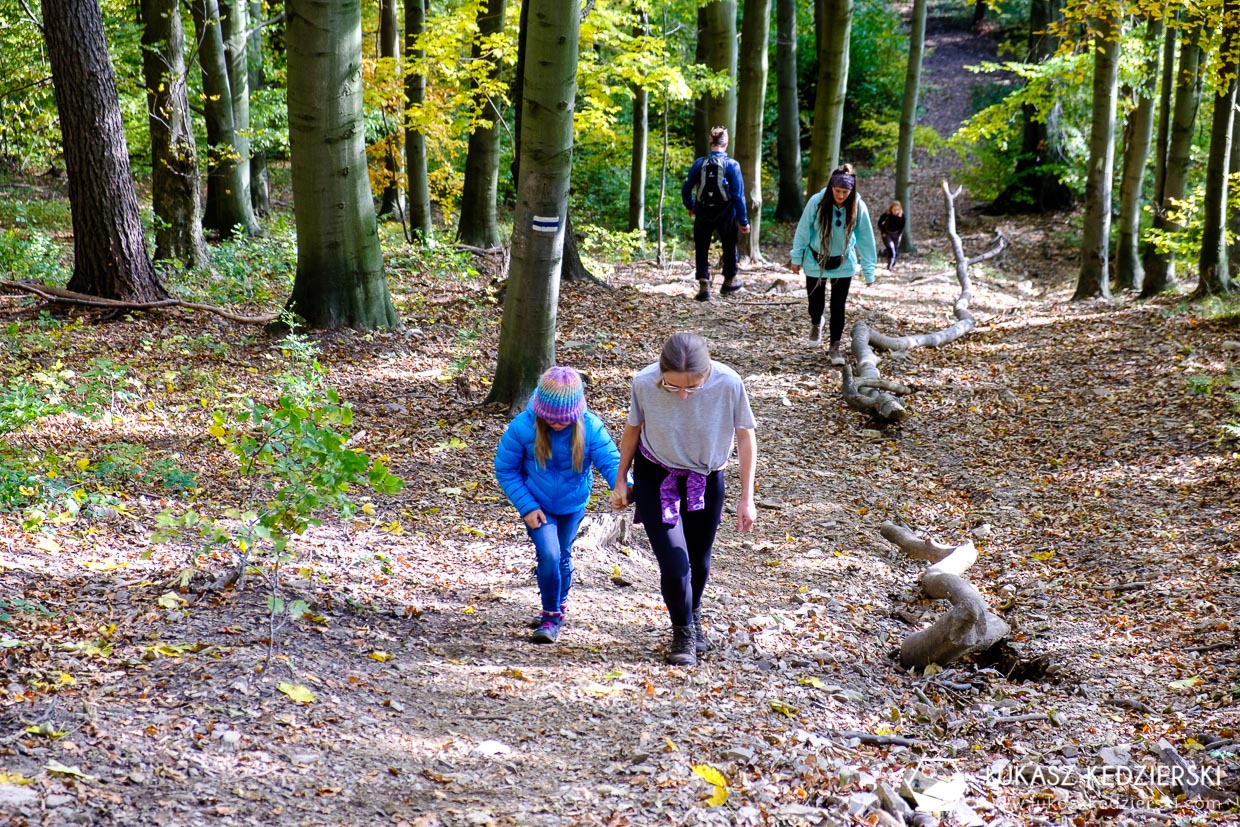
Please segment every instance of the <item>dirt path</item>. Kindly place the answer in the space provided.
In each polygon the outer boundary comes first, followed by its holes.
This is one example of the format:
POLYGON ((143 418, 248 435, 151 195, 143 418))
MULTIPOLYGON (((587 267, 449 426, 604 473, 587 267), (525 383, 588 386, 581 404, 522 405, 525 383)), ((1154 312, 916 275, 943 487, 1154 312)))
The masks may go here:
MULTIPOLYGON (((749 270, 749 291, 727 301, 693 303, 690 270, 628 269, 612 277, 613 290, 570 284, 561 299, 559 358, 589 372, 591 406, 619 434, 630 380, 671 330, 698 330, 745 377, 759 421, 759 527, 749 536, 722 529, 704 611, 714 649, 695 670, 662 665, 668 623, 643 535, 599 548, 582 540, 568 624, 558 646, 530 645, 525 622, 538 604, 530 548, 492 479, 490 460, 505 418, 474 404, 492 371, 499 316, 490 306, 478 349, 457 381, 445 381, 460 353, 459 330, 480 311, 475 283, 434 282, 408 331, 325 339, 330 379, 357 408, 362 448, 388 455, 409 486, 364 520, 312 529, 283 578, 282 597, 306 599, 311 613, 270 633, 261 571, 244 591, 183 605, 159 603, 187 551, 151 543, 157 497, 131 500, 125 513, 64 526, 53 542, 8 523, 0 551, 0 593, 29 601, 0 634, 0 824, 389 824, 420 825, 857 824, 881 790, 915 766, 952 783, 963 805, 942 823, 1061 824, 1235 822, 1198 802, 1161 798, 1149 781, 1156 741, 1164 737, 1234 795, 1240 771, 1234 748, 1204 746, 1236 739, 1240 586, 1240 484, 1235 447, 1217 439, 1227 411, 1222 393, 1191 395, 1190 384, 1220 373, 1236 331, 1157 305, 1070 304, 1061 260, 1042 256, 1052 231, 1032 225, 1009 228, 1017 244, 1001 268, 974 268, 976 332, 951 346, 883 361, 884 374, 916 387, 905 423, 880 430, 841 403, 837 374, 807 342, 801 294, 766 292, 782 271, 749 270), (896 520, 952 542, 974 539, 982 552, 971 578, 1013 626, 1012 644, 1025 658, 1048 657, 1055 673, 1020 682, 975 664, 924 677, 903 672, 890 657, 902 639, 941 610, 917 592, 920 569, 876 535, 882 520, 896 520), (284 682, 312 689, 314 702, 298 704, 277 689, 284 682), (727 802, 711 806, 713 793, 705 765, 727 782, 727 802)), ((225 354, 160 350, 171 334, 220 333, 208 322, 147 320, 65 333, 63 354, 148 352, 165 370, 208 368, 239 388, 279 367, 266 345, 237 339, 225 354)), ((929 251, 855 297, 849 313, 891 334, 943 327, 957 292, 949 262, 929 251)), ((196 395, 178 417, 135 413, 115 428, 153 431, 152 448, 173 446, 215 486, 227 486, 196 395)), ((969 252, 984 248, 993 227, 979 222, 965 229, 969 252)), ((77 444, 116 438, 102 425, 77 444)), ((51 447, 64 435, 49 431, 30 438, 51 447)), ((411 302, 410 284, 397 283, 398 301, 411 302)))

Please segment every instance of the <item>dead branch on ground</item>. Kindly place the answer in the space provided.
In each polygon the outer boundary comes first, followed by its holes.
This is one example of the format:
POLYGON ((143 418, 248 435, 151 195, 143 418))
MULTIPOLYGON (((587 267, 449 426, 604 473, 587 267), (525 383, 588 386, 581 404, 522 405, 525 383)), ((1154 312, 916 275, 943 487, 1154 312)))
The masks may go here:
POLYGON ((174 298, 151 302, 133 302, 103 298, 51 286, 20 281, 2 280, 0 286, 32 294, 53 303, 62 303, 88 307, 107 308, 115 311, 126 310, 152 310, 175 307, 212 313, 228 320, 241 324, 265 325, 278 319, 280 314, 276 313, 248 316, 237 314, 214 305, 186 301, 174 298))

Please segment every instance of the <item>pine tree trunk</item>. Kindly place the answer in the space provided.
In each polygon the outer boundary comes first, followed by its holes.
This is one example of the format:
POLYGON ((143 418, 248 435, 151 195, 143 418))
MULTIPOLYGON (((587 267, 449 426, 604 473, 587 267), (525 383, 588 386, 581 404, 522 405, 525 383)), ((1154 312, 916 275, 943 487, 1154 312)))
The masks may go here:
POLYGON ((838 166, 848 77, 850 32, 853 12, 853 0, 816 0, 816 8, 820 9, 820 21, 816 35, 819 61, 807 191, 813 192, 824 186, 832 170, 838 166))
POLYGON ((771 0, 747 0, 744 7, 740 51, 737 102, 737 132, 734 140, 735 156, 741 168, 750 227, 750 232, 738 236, 738 252, 741 257, 755 263, 762 261, 760 246, 761 214, 763 205, 761 172, 763 148, 763 126, 768 70, 768 46, 770 27, 771 0))
POLYGON ((191 0, 190 4, 197 32, 204 96, 204 107, 208 145, 208 180, 204 227, 230 237, 240 226, 242 234, 253 235, 260 232, 253 213, 249 184, 248 139, 242 155, 233 108, 234 101, 230 85, 228 58, 225 51, 224 36, 217 0, 191 0))
POLYGON ((288 113, 298 258, 294 289, 287 305, 313 328, 388 328, 400 324, 388 294, 365 155, 365 133, 362 108, 362 40, 361 7, 355 0, 287 0, 288 113))
MULTIPOLYGON (((397 109, 393 121, 384 124, 384 166, 388 177, 382 193, 379 215, 403 221, 404 205, 400 183, 401 179, 400 158, 401 154, 399 128, 402 113, 397 109)), ((380 0, 379 32, 380 58, 390 60, 399 67, 397 0, 380 0)))
POLYGON ((157 301, 168 297, 158 280, 146 251, 137 198, 134 190, 114 74, 107 51, 100 9, 96 0, 42 0, 44 31, 61 128, 74 238, 74 272, 67 289, 101 297, 135 302, 157 301))
MULTIPOLYGON (((1167 216, 1173 202, 1184 199, 1187 187, 1187 178, 1193 134, 1200 97, 1202 80, 1200 69, 1202 28, 1199 20, 1186 31, 1181 44, 1179 68, 1176 77, 1174 99, 1162 200, 1154 206, 1153 227, 1163 231, 1177 230, 1180 226, 1167 216)), ((1143 260, 1145 275, 1141 292, 1141 297, 1150 297, 1166 290, 1174 282, 1175 264, 1172 253, 1155 253, 1143 260)))
POLYGON ((184 37, 178 0, 142 0, 141 6, 144 24, 142 37, 144 81, 146 85, 152 158, 152 206, 157 218, 155 260, 180 260, 187 268, 205 268, 211 265, 202 232, 202 210, 199 191, 200 180, 196 145, 191 127, 185 76, 184 37))
MULTIPOLYGON (((497 212, 497 184, 500 149, 499 144, 499 123, 501 116, 491 97, 483 92, 479 80, 473 82, 475 108, 482 123, 476 123, 468 141, 458 233, 458 242, 482 248, 496 247, 501 243, 497 212)), ((487 5, 480 5, 477 17, 478 39, 503 32, 507 0, 487 0, 487 5)), ((483 54, 477 37, 471 51, 476 73, 483 73, 483 82, 493 80, 498 74, 498 59, 483 54)))
POLYGON ((903 101, 900 118, 895 181, 895 197, 903 206, 905 222, 900 249, 906 252, 916 252, 913 229, 915 216, 919 213, 916 208, 910 208, 912 202, 911 183, 916 115, 924 49, 927 9, 927 0, 914 0, 913 13, 910 26, 910 40, 903 101))
POLYGON ((1228 263, 1226 237, 1228 190, 1228 174, 1231 156, 1232 132, 1237 91, 1236 84, 1238 26, 1233 16, 1224 20, 1214 80, 1215 90, 1202 215, 1203 231, 1198 263, 1198 283, 1195 293, 1197 297, 1226 294, 1232 288, 1228 263))
MULTIPOLYGON (((432 230, 432 217, 429 189, 425 135, 418 125, 423 117, 422 106, 425 100, 426 78, 423 74, 412 72, 406 76, 405 86, 406 104, 405 158, 406 163, 408 220, 411 233, 424 239, 430 238, 432 230)), ((415 64, 424 57, 424 51, 416 47, 418 40, 425 30, 426 0, 405 0, 405 37, 406 65, 415 64)))
POLYGON ((1098 296, 1109 298, 1111 294, 1109 280, 1109 238, 1114 157, 1114 142, 1118 80, 1120 24, 1117 11, 1113 16, 1094 18, 1094 75, 1092 90, 1090 152, 1085 192, 1080 268, 1074 300, 1098 296))
POLYGON ((505 403, 514 412, 523 408, 541 373, 555 361, 554 345, 561 262, 564 246, 572 157, 579 27, 579 6, 576 0, 527 0, 529 5, 522 90, 522 117, 519 175, 512 241, 511 267, 501 329, 496 371, 488 401, 505 403))
POLYGON ((1145 43, 1149 56, 1144 68, 1144 77, 1135 90, 1137 101, 1129 116, 1125 131, 1125 149, 1121 182, 1116 263, 1116 285, 1118 289, 1138 289, 1144 279, 1140 256, 1140 229, 1142 194, 1153 131, 1154 117, 1154 97, 1156 93, 1159 68, 1159 44, 1162 39, 1164 24, 1162 18, 1151 18, 1146 21, 1145 43))
POLYGON ((777 221, 797 221, 805 205, 802 193, 801 140, 797 76, 797 55, 796 0, 775 0, 777 23, 776 47, 777 125, 777 159, 779 171, 776 206, 774 216, 777 221))

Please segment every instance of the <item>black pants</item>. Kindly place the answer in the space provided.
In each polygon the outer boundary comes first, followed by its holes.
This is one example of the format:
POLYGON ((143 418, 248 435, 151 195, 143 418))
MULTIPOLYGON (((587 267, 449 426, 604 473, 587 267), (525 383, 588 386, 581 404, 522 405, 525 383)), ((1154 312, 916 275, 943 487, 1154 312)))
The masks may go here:
POLYGON ((888 265, 889 269, 893 267, 898 255, 898 251, 902 238, 902 233, 891 233, 884 231, 881 235, 884 246, 888 254, 889 260, 888 265))
POLYGON ((705 215, 700 212, 695 213, 694 222, 695 265, 697 281, 710 281, 709 264, 709 249, 714 236, 718 234, 722 247, 722 267, 725 280, 734 278, 737 272, 737 243, 739 228, 734 212, 730 208, 721 216, 713 217, 705 215))
POLYGON ((830 291, 829 342, 840 341, 845 323, 845 308, 852 278, 818 278, 806 276, 806 285, 810 318, 815 325, 820 324, 826 304, 827 291, 830 291))
POLYGON ((724 480, 722 471, 714 471, 706 477, 705 508, 699 511, 689 511, 686 501, 686 481, 683 477, 676 481, 680 499, 680 518, 674 526, 663 523, 659 487, 668 475, 667 471, 638 452, 634 466, 634 502, 660 567, 662 595, 667 606, 672 624, 678 626, 690 625, 693 611, 700 608, 702 594, 710 573, 713 544, 720 521, 724 502, 724 480))

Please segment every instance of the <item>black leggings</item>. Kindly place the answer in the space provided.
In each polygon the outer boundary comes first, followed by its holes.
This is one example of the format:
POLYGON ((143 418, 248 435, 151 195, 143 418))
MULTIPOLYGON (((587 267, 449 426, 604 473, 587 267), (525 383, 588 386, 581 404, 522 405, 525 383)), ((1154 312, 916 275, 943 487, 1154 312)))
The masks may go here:
POLYGON ((902 238, 902 233, 891 233, 883 231, 881 235, 884 246, 888 254, 889 260, 888 265, 889 269, 894 266, 898 255, 898 251, 902 238))
POLYGON ((829 283, 830 297, 829 342, 840 341, 845 323, 845 308, 852 277, 840 278, 819 278, 806 276, 806 285, 810 318, 814 325, 820 325, 826 304, 826 283, 829 283))
POLYGON ((710 573, 713 544, 721 518, 724 501, 723 471, 715 471, 706 476, 705 510, 689 511, 686 499, 686 481, 683 477, 676 480, 680 499, 680 518, 674 526, 663 523, 659 487, 668 474, 662 467, 646 458, 639 450, 634 463, 634 502, 660 567, 662 595, 667 606, 672 624, 676 626, 690 625, 693 611, 700 608, 702 594, 710 573))

